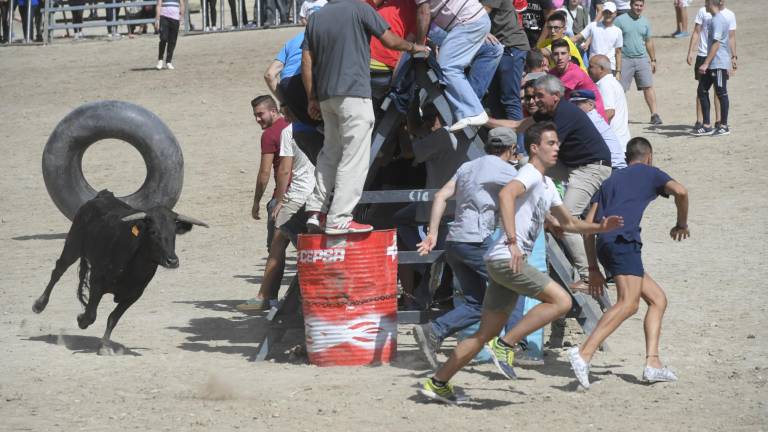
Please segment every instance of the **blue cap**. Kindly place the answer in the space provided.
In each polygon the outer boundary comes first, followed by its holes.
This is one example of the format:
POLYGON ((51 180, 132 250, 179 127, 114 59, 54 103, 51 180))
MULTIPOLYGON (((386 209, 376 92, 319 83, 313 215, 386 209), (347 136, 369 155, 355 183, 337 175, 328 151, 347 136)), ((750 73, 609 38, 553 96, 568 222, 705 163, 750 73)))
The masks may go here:
POLYGON ((571 92, 569 100, 573 102, 579 101, 590 100, 595 101, 596 97, 595 92, 588 90, 578 90, 571 92))

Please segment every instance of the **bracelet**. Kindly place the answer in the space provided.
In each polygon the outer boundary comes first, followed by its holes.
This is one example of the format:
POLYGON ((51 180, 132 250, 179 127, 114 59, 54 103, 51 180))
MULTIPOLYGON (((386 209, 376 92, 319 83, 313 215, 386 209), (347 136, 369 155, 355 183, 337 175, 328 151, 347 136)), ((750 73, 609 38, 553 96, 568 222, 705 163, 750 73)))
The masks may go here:
POLYGON ((651 59, 651 62, 654 63, 657 61, 655 59, 651 59))
POLYGON ((517 244, 517 240, 516 237, 512 237, 512 238, 507 237, 507 238, 504 242, 505 245, 515 245, 517 244))
POLYGON ((731 57, 732 59, 737 60, 738 60, 738 56, 735 56, 735 55, 731 57))
POLYGON ((412 42, 410 42, 410 46, 408 50, 409 53, 412 53, 415 47, 415 44, 412 42))

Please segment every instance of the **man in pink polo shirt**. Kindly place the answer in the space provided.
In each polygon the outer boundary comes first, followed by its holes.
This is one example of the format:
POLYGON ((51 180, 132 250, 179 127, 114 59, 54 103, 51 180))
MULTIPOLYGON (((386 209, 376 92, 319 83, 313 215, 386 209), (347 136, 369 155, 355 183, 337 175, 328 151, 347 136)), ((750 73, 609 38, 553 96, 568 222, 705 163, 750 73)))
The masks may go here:
POLYGON ((599 90, 588 74, 583 71, 580 67, 571 61, 570 47, 566 41, 562 40, 557 40, 552 43, 552 58, 555 64, 553 68, 549 70, 549 73, 559 78, 565 88, 565 93, 564 98, 568 99, 571 92, 578 90, 589 90, 594 92, 596 97, 595 102, 597 112, 608 122, 608 118, 605 112, 603 101, 599 90))

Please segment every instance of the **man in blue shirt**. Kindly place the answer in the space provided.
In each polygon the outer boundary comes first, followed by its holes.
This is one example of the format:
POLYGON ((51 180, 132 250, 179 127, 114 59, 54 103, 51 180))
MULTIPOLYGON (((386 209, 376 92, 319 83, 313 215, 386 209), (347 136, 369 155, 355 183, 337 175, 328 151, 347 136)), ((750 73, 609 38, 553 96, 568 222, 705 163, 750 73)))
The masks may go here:
POLYGON ((729 99, 727 89, 728 71, 732 68, 729 38, 729 22, 720 12, 722 8, 722 0, 706 0, 705 5, 707 10, 712 16, 708 31, 708 41, 709 51, 706 58, 698 70, 701 75, 697 93, 702 106, 703 124, 705 131, 710 125, 710 111, 709 90, 714 83, 715 91, 721 107, 721 124, 713 132, 711 136, 730 135, 728 124, 729 99))
POLYGON ((677 212, 676 224, 669 233, 673 240, 681 241, 690 235, 687 224, 688 210, 688 194, 684 187, 658 168, 652 166, 653 156, 651 144, 644 138, 637 137, 630 140, 627 147, 628 168, 616 171, 603 184, 593 198, 587 221, 600 220, 607 214, 622 216, 624 220, 624 227, 614 231, 599 234, 596 243, 594 235, 586 236, 585 243, 589 264, 590 293, 594 296, 602 295, 604 279, 597 265, 597 256, 607 271, 614 275, 617 291, 617 302, 605 312, 594 330, 582 345, 569 350, 569 358, 576 377, 585 388, 589 387, 589 363, 598 347, 627 319, 637 312, 641 297, 649 305, 644 324, 646 344, 646 364, 643 374, 644 381, 676 381, 677 377, 671 370, 663 366, 659 357, 659 339, 661 324, 667 301, 663 290, 644 269, 641 257, 640 223, 646 207, 658 196, 674 195, 677 212))

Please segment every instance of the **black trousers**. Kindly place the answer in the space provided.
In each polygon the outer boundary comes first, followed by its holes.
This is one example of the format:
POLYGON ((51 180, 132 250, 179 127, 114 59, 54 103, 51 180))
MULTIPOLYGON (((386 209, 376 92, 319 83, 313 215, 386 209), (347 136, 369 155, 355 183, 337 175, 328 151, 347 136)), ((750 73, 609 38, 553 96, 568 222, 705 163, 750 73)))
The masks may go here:
MULTIPOLYGON (((217 17, 216 0, 207 0, 207 7, 208 9, 206 17, 206 22, 204 23, 204 27, 217 26, 217 17)), ((201 1, 201 9, 205 8, 205 5, 202 0, 201 1)))
MULTIPOLYGON (((237 15, 236 10, 237 12, 237 0, 228 0, 232 21, 232 25, 236 27, 239 26, 237 15)), ((248 20, 246 8, 246 0, 240 0, 241 8, 241 16, 243 25, 247 24, 248 20)))
POLYGON ((729 99, 727 89, 727 83, 729 76, 728 71, 724 69, 709 69, 700 77, 697 92, 701 105, 703 117, 703 124, 707 125, 710 124, 710 109, 709 90, 714 84, 716 97, 719 99, 720 104, 721 124, 728 125, 729 103, 729 99))
POLYGON ((280 23, 285 24, 290 22, 288 15, 289 11, 289 5, 293 0, 256 0, 261 2, 261 22, 262 26, 270 26, 275 25, 275 20, 276 16, 280 16, 280 23))
POLYGON ((10 36, 10 29, 8 25, 9 9, 10 1, 0 2, 0 43, 8 43, 10 36))
POLYGON ((179 21, 161 15, 160 20, 160 28, 159 32, 160 38, 158 60, 163 60, 164 53, 166 63, 171 63, 177 40, 179 29, 179 21))
POLYGON ((31 22, 34 29, 34 33, 28 35, 30 30, 27 26, 27 20, 28 4, 22 5, 18 5, 22 21, 22 27, 25 39, 28 37, 32 40, 36 34, 36 40, 42 40, 42 34, 41 30, 42 20, 42 11, 40 6, 31 6, 32 17, 31 22))
MULTIPOLYGON (((106 13, 107 17, 107 21, 117 21, 119 18, 119 6, 114 8, 108 8, 106 13)), ((117 4, 121 3, 121 0, 105 0, 105 3, 110 4, 117 4)), ((108 32, 111 33, 114 31, 118 31, 117 26, 108 26, 108 32)))

